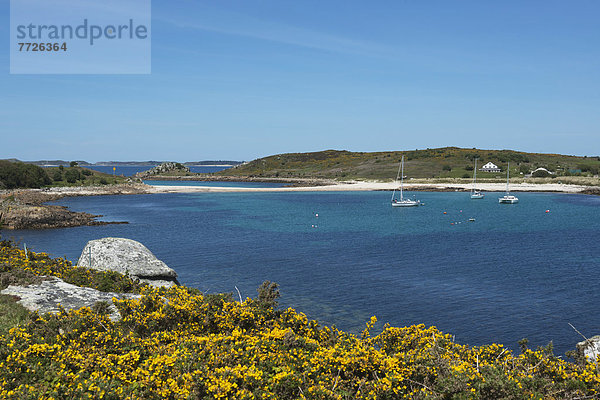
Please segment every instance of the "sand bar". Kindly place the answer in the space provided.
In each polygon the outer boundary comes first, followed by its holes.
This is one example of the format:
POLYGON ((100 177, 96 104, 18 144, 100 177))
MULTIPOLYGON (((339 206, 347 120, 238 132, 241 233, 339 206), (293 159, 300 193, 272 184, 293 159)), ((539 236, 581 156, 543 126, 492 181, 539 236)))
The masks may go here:
MULTIPOLYGON (((309 192, 336 191, 368 191, 391 190, 398 187, 397 183, 390 182, 353 182, 330 185, 298 187, 259 188, 249 187, 226 187, 204 186, 178 186, 162 185, 152 186, 149 192, 154 193, 185 193, 208 192, 309 192)), ((578 193, 590 187, 584 186, 572 185, 553 183, 544 184, 523 183, 519 184, 511 184, 510 190, 517 192, 555 192, 578 193)), ((405 190, 456 191, 470 191, 472 184, 451 183, 404 183, 405 190)), ((485 192, 504 192, 507 186, 502 183, 482 183, 477 185, 479 189, 485 192)))

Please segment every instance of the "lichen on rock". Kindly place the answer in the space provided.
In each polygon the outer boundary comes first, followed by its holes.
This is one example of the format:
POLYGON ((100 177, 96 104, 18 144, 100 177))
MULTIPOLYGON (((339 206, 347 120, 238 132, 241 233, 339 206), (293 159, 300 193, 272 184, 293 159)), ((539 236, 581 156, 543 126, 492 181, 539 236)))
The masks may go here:
POLYGON ((178 284, 177 279, 177 273, 162 261, 155 257, 153 253, 141 243, 130 239, 109 237, 100 239, 89 241, 83 249, 78 261, 77 265, 103 271, 114 271, 125 275, 129 275, 154 286, 172 286, 178 284))
POLYGON ((110 318, 114 320, 119 319, 120 315, 112 303, 112 299, 137 298, 142 296, 130 294, 103 292, 91 288, 81 287, 67 283, 57 277, 53 277, 40 283, 24 286, 15 286, 11 285, 0 292, 0 294, 15 296, 19 298, 18 303, 30 311, 42 314, 47 313, 55 313, 59 312, 61 308, 68 310, 74 310, 83 307, 91 307, 100 302, 106 302, 110 304, 109 308, 110 318))

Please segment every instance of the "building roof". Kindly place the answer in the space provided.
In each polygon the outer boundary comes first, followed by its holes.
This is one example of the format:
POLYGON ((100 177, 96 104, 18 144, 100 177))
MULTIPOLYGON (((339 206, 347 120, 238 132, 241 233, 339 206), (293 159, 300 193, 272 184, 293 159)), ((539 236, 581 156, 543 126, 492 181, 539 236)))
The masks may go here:
POLYGON ((499 167, 491 162, 489 162, 482 167, 483 168, 497 168, 499 167))

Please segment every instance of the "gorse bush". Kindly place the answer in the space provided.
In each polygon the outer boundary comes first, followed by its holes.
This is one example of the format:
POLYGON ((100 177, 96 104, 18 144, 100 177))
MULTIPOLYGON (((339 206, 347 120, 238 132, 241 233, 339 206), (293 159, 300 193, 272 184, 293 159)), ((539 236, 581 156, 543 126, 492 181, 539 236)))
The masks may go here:
POLYGON ((359 337, 317 323, 292 309, 277 310, 264 304, 278 299, 277 285, 264 283, 258 300, 247 299, 240 304, 229 295, 204 295, 183 287, 164 289, 141 287, 142 298, 113 301, 123 318, 114 322, 107 317, 107 304, 54 315, 32 316, 28 322, 13 328, 0 339, 0 399, 70 399, 77 398, 138 399, 439 399, 596 399, 600 388, 599 364, 572 364, 553 356, 550 349, 529 350, 524 345, 522 354, 516 355, 499 344, 475 347, 455 343, 451 336, 424 325, 397 328, 386 325, 377 336, 371 333, 376 317, 371 319, 359 337))
POLYGON ((9 240, 0 241, 0 284, 2 281, 2 277, 19 275, 24 272, 30 275, 41 276, 56 276, 69 283, 79 286, 92 288, 106 292, 133 293, 139 293, 145 284, 141 283, 136 279, 111 271, 99 271, 87 268, 72 266, 71 262, 63 258, 51 258, 45 253, 36 253, 19 249, 9 240))

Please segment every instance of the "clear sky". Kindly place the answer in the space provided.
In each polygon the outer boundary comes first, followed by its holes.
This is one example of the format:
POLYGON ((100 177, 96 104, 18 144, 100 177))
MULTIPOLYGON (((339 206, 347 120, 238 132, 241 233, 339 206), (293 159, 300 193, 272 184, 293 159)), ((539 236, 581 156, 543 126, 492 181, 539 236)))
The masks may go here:
POLYGON ((600 156, 600 2, 595 0, 493 1, 420 1, 242 0, 238 1, 154 0, 152 4, 152 73, 148 75, 9 75, 9 1, 0 0, 0 100, 0 158, 38 159, 127 160, 153 159, 187 161, 214 159, 248 160, 277 153, 343 149, 355 151, 397 150, 449 146, 486 148, 600 156))

